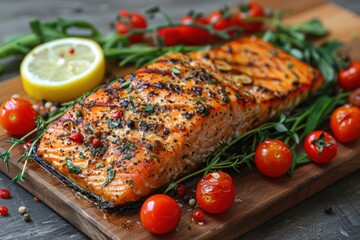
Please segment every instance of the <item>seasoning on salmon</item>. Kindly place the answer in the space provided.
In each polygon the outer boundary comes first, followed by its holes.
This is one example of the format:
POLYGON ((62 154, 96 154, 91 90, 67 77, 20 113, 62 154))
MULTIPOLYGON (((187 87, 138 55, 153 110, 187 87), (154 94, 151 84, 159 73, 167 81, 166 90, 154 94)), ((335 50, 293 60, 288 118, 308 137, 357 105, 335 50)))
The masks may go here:
POLYGON ((220 147, 219 141, 227 141, 296 106, 310 94, 321 86, 323 80, 318 70, 263 41, 255 38, 242 38, 226 44, 216 49, 188 54, 173 53, 160 58, 155 62, 136 71, 93 93, 82 103, 76 105, 50 126, 40 142, 37 153, 43 160, 54 168, 62 175, 114 206, 119 206, 136 201, 185 174, 195 170, 212 154, 220 147), (79 135, 84 138, 79 142, 79 135))

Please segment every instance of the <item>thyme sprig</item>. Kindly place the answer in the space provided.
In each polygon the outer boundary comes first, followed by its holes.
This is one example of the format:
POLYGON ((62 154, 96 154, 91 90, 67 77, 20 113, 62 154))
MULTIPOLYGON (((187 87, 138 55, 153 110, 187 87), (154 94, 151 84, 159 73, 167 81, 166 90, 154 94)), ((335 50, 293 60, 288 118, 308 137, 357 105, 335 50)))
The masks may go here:
POLYGON ((25 151, 17 160, 18 163, 22 160, 25 160, 22 167, 22 171, 13 178, 12 181, 19 181, 17 180, 24 181, 25 179, 24 174, 27 167, 28 160, 31 160, 32 154, 36 145, 40 140, 50 124, 58 119, 67 111, 73 106, 77 103, 81 102, 88 96, 92 93, 97 90, 97 88, 92 91, 87 93, 80 97, 72 101, 67 102, 62 104, 60 108, 55 112, 46 120, 39 116, 35 121, 37 126, 27 134, 20 138, 11 138, 8 142, 12 143, 8 150, 0 154, 0 158, 4 161, 7 170, 9 170, 8 162, 11 156, 12 151, 18 144, 23 144, 27 141, 31 142, 31 144, 25 151))

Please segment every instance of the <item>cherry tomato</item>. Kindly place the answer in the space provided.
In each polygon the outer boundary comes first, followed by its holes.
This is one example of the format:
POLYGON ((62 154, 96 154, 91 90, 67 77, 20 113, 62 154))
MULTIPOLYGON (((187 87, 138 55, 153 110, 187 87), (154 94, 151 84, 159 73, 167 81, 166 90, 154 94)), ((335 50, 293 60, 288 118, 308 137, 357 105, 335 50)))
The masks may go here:
POLYGON ((158 30, 158 35, 161 40, 165 46, 173 46, 181 42, 181 39, 179 33, 179 29, 175 27, 166 27, 158 30))
POLYGON ((304 143, 304 147, 305 151, 308 156, 313 162, 320 163, 327 163, 331 161, 336 155, 338 147, 336 140, 328 133, 329 132, 317 130, 309 134, 306 138, 304 143))
POLYGON ((198 210, 194 212, 193 215, 193 220, 197 222, 201 222, 204 221, 204 213, 202 211, 198 210))
POLYGON ((29 150, 32 144, 31 142, 27 142, 23 144, 23 148, 26 150, 29 150))
POLYGON ((360 88, 358 88, 352 92, 348 100, 348 102, 354 106, 359 107, 360 107, 360 88))
POLYGON ((175 228, 179 224, 181 217, 181 212, 180 208, 178 204, 175 200, 168 196, 164 194, 156 194, 149 197, 143 204, 140 211, 140 218, 143 225, 147 230, 153 233, 158 234, 163 234, 169 232, 175 228))
POLYGON ((98 147, 102 146, 102 143, 100 139, 98 138, 94 138, 92 141, 92 145, 94 148, 98 148, 98 147))
MULTIPOLYGON (((265 16, 265 12, 263 8, 258 4, 254 2, 250 2, 247 6, 245 4, 241 9, 241 11, 244 16, 245 19, 248 18, 263 17, 265 16)), ((247 22, 245 21, 245 24, 244 29, 245 33, 253 33, 261 31, 263 27, 263 22, 247 22)))
MULTIPOLYGON (((232 21, 231 16, 227 17, 224 16, 224 11, 220 10, 215 10, 217 11, 212 12, 209 17, 209 21, 212 25, 214 29, 219 31, 227 29, 232 26, 233 26, 233 22, 232 21)), ((231 36, 236 32, 233 30, 231 31, 230 32, 229 30, 228 35, 231 36)))
POLYGON ((5 189, 0 189, 0 198, 7 199, 9 199, 11 196, 11 194, 9 190, 5 189))
POLYGON ((37 113, 33 108, 31 103, 27 100, 19 98, 10 98, 2 104, 1 108, 0 119, 0 123, 3 128, 9 133, 16 136, 22 136, 26 134, 32 130, 36 127, 35 118, 37 117, 37 113))
POLYGON ((78 143, 82 143, 84 138, 82 134, 79 132, 73 132, 75 133, 71 133, 69 139, 74 142, 78 143))
MULTIPOLYGON (((210 38, 210 34, 207 30, 194 27, 186 26, 181 26, 177 28, 180 35, 181 41, 183 44, 190 45, 203 45, 209 42, 210 38)), ((208 25, 209 23, 208 19, 200 16, 194 20, 197 25, 208 25)), ((188 25, 192 23, 193 21, 193 17, 191 16, 184 16, 180 21, 180 23, 184 25, 188 25)))
POLYGON ((8 208, 4 206, 0 206, 0 214, 1 216, 5 216, 8 215, 8 208))
POLYGON ((337 108, 332 114, 330 120, 330 127, 336 139, 341 142, 346 143, 351 142, 355 140, 360 137, 360 108, 353 106, 346 105, 337 108))
POLYGON ((117 119, 117 118, 121 118, 123 116, 123 112, 122 111, 118 111, 116 112, 115 112, 111 115, 113 119, 114 118, 117 119))
POLYGON ((198 204, 204 211, 215 214, 223 213, 231 207, 235 199, 236 195, 236 191, 231 176, 226 173, 220 171, 216 172, 210 173, 203 177, 198 183, 196 190, 196 199, 198 204))
POLYGON ((184 184, 179 184, 176 189, 176 192, 179 197, 181 197, 185 196, 186 192, 186 188, 184 184))
MULTIPOLYGON (((147 27, 147 23, 145 17, 142 15, 138 13, 133 12, 129 12, 125 10, 121 10, 119 13, 120 20, 123 20, 127 22, 117 22, 116 25, 116 30, 120 35, 124 35, 128 34, 131 30, 127 25, 128 24, 132 27, 136 29, 144 29, 147 27)), ((132 43, 138 42, 142 41, 143 37, 144 34, 137 34, 130 37, 129 40, 132 43)))
POLYGON ((266 140, 259 145, 256 150, 255 155, 255 164, 258 170, 264 175, 270 177, 279 177, 287 173, 291 167, 292 159, 292 155, 290 150, 288 146, 283 142, 279 140, 273 139, 269 139, 271 140, 266 140))
POLYGON ((339 84, 344 90, 348 91, 355 90, 355 89, 360 87, 360 62, 352 62, 349 67, 346 68, 339 71, 338 76, 338 80, 339 84))

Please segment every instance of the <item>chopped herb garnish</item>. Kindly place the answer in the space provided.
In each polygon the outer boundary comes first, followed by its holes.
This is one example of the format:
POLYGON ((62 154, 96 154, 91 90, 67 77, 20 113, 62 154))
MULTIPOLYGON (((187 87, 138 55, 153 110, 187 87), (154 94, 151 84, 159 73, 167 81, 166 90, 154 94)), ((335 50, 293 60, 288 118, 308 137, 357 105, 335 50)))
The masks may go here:
POLYGON ((129 100, 135 100, 135 97, 133 96, 128 97, 131 99, 129 100))
POLYGON ((178 69, 173 67, 170 67, 172 72, 172 73, 176 74, 180 74, 182 72, 178 69))
POLYGON ((79 154, 79 158, 84 159, 85 159, 85 154, 84 156, 83 152, 80 152, 79 154))
POLYGON ((131 81, 127 80, 129 81, 124 82, 121 84, 121 88, 124 88, 130 85, 131 83, 131 81))
POLYGON ((105 166, 103 162, 99 163, 97 163, 95 167, 95 169, 102 168, 105 166))
POLYGON ((216 81, 207 81, 207 84, 211 85, 216 84, 218 84, 218 82, 216 81))
POLYGON ((133 188, 134 186, 133 180, 131 179, 130 178, 129 183, 130 188, 133 188))
POLYGON ((129 93, 133 91, 131 90, 133 90, 131 86, 123 90, 129 93))
POLYGON ((292 64, 288 64, 287 68, 290 69, 291 69, 295 66, 292 64))
POLYGON ((124 159, 131 159, 132 158, 132 154, 128 153, 124 155, 124 159))
POLYGON ((225 96, 221 99, 226 103, 230 103, 230 100, 228 96, 225 96))
POLYGON ((191 101, 195 102, 199 102, 204 99, 201 97, 199 97, 194 99, 191 101))
POLYGON ((171 84, 171 80, 167 79, 166 82, 167 84, 171 84))
POLYGON ((153 112, 155 107, 155 105, 149 104, 148 103, 145 107, 145 111, 148 112, 153 112))
POLYGON ((76 111, 76 116, 78 117, 82 117, 82 112, 79 110, 76 111))
POLYGON ((94 131, 95 130, 93 125, 91 124, 89 124, 89 128, 93 133, 94 131))
POLYGON ((113 179, 115 175, 115 170, 111 167, 110 166, 107 170, 107 177, 106 181, 102 184, 102 188, 105 188, 113 179))
POLYGON ((77 174, 81 173, 82 170, 81 167, 75 166, 73 166, 72 158, 68 157, 64 158, 66 159, 66 163, 68 167, 70 173, 74 173, 77 174))
POLYGON ((151 155, 149 156, 157 160, 158 163, 160 163, 160 158, 157 156, 155 155, 151 155))

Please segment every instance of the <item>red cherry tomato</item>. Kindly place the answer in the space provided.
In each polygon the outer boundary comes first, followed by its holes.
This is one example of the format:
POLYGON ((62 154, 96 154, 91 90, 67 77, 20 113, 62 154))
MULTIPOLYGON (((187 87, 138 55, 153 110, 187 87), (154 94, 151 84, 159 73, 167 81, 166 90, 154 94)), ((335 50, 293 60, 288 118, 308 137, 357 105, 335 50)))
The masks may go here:
POLYGON ((203 177, 199 182, 196 189, 196 199, 198 204, 204 211, 215 214, 223 213, 231 207, 235 199, 236 195, 236 191, 231 176, 226 173, 220 171, 216 172, 210 173, 203 177))
POLYGON ((0 206, 0 214, 1 216, 5 216, 8 215, 8 208, 4 206, 0 206))
MULTIPOLYGON (((241 11, 244 16, 245 19, 248 18, 263 17, 265 16, 265 12, 263 8, 258 4, 254 2, 251 2, 247 5, 249 6, 241 7, 242 11, 241 11)), ((261 31, 263 27, 263 22, 247 22, 245 21, 245 24, 244 29, 245 33, 253 33, 261 31)))
POLYGON ((186 188, 185 185, 181 184, 179 184, 176 189, 176 192, 179 197, 181 197, 185 196, 186 192, 186 188))
MULTIPOLYGON (((127 24, 136 29, 144 29, 147 27, 147 23, 145 17, 142 15, 138 13, 133 12, 129 12, 125 10, 120 10, 119 15, 120 19, 126 21, 126 23, 124 22, 117 22, 116 25, 116 30, 120 35, 124 35, 128 34, 131 30, 128 26, 127 24)), ((138 42, 142 41, 143 37, 144 34, 137 34, 130 37, 129 40, 132 43, 138 42)))
POLYGON ((339 84, 344 90, 348 91, 355 90, 355 89, 360 87, 360 62, 352 62, 349 67, 346 68, 339 71, 338 76, 338 80, 339 84))
POLYGON ((84 138, 82 134, 79 132, 74 132, 73 134, 72 132, 69 138, 71 141, 78 143, 82 143, 84 138))
POLYGON ((204 213, 202 211, 198 210, 194 212, 193 215, 193 220, 197 222, 201 222, 204 221, 204 213))
POLYGON ((17 136, 22 136, 26 134, 35 128, 36 128, 35 118, 37 117, 37 113, 33 108, 31 103, 27 100, 19 98, 10 98, 2 104, 1 108, 0 119, 0 123, 3 128, 10 134, 17 136))
POLYGON ((352 105, 360 108, 360 88, 358 88, 352 92, 348 100, 348 102, 352 105))
POLYGON ((7 199, 9 199, 11 196, 11 194, 9 190, 5 189, 0 189, 0 198, 7 199))
POLYGON ((161 40, 165 46, 173 46, 178 44, 182 41, 181 40, 179 33, 179 29, 175 27, 166 27, 158 30, 158 35, 161 40))
MULTIPOLYGON (((181 40, 181 44, 182 43, 186 45, 203 45, 209 42, 210 38, 210 34, 207 30, 194 27, 186 26, 181 26, 177 28, 180 35, 181 40)), ((184 16, 180 21, 180 23, 184 25, 188 25, 192 23, 194 17, 190 16, 184 16)), ((209 23, 208 19, 204 17, 199 17, 195 19, 195 23, 198 25, 208 25, 209 23)))
POLYGON ((358 107, 345 105, 337 108, 332 114, 330 120, 330 127, 336 139, 341 142, 346 143, 351 142, 355 140, 360 137, 360 110, 358 107))
POLYGON ((92 145, 94 148, 98 148, 98 147, 102 146, 102 143, 100 139, 98 138, 94 138, 92 141, 92 145))
POLYGON ((111 115, 113 119, 114 118, 117 119, 117 118, 121 118, 123 116, 123 112, 122 111, 118 111, 116 112, 115 112, 111 115))
POLYGON ((331 161, 336 155, 338 147, 336 140, 328 133, 329 132, 317 130, 309 134, 306 138, 304 143, 304 147, 305 151, 308 156, 313 162, 320 163, 327 163, 331 161))
MULTIPOLYGON (((219 10, 215 10, 217 11, 212 12, 209 17, 209 21, 212 25, 214 29, 219 31, 227 29, 232 26, 233 26, 233 22, 232 21, 231 16, 228 17, 224 17, 224 15, 223 11, 219 10)), ((234 31, 233 30, 228 32, 228 35, 231 36, 236 32, 234 31)))
POLYGON ((258 170, 264 175, 270 177, 279 177, 287 173, 290 169, 292 161, 292 155, 290 150, 288 146, 283 142, 279 140, 272 139, 266 140, 259 145, 256 150, 255 155, 255 164, 258 170))
POLYGON ((181 217, 181 212, 180 208, 178 204, 175 200, 168 196, 164 194, 155 194, 157 195, 150 196, 143 204, 140 211, 140 218, 143 225, 147 230, 153 233, 158 234, 163 234, 169 232, 175 228, 179 224, 181 217))

